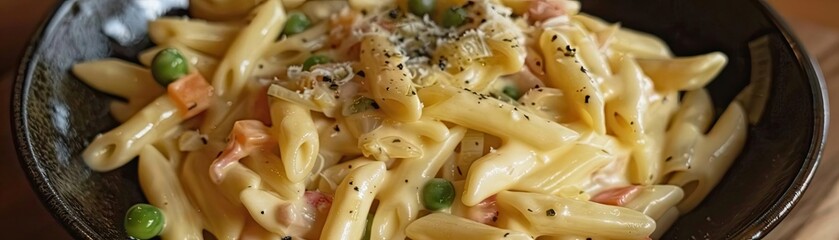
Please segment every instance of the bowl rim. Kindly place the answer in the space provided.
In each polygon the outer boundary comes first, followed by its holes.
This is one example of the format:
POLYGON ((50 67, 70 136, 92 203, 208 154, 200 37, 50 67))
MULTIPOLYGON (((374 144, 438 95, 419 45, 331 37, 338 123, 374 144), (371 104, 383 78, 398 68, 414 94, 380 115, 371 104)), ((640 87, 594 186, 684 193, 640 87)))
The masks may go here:
POLYGON ((786 21, 764 0, 752 0, 758 4, 760 10, 768 17, 774 27, 778 29, 786 42, 785 46, 790 48, 795 56, 797 65, 803 69, 810 85, 813 96, 813 135, 808 153, 803 162, 803 166, 796 175, 791 184, 777 200, 771 204, 767 212, 750 222, 747 227, 736 233, 735 238, 742 238, 759 239, 764 237, 781 222, 798 203, 814 177, 821 160, 823 151, 826 143, 830 117, 829 108, 829 103, 825 81, 819 64, 805 49, 800 40, 794 35, 786 21))
POLYGON ((36 61, 40 58, 37 53, 41 51, 45 33, 53 31, 58 24, 57 20, 63 18, 79 0, 63 0, 56 3, 49 15, 41 23, 30 39, 19 63, 12 88, 11 114, 13 139, 19 162, 32 188, 43 205, 48 211, 64 228, 74 239, 102 239, 102 236, 75 215, 75 210, 71 209, 66 201, 58 196, 57 191, 43 170, 42 160, 36 154, 32 145, 29 130, 29 121, 25 118, 28 114, 27 104, 29 100, 29 91, 36 61))
MULTIPOLYGON (((29 41, 14 78, 11 106, 11 124, 14 142, 19 160, 31 187, 37 195, 42 204, 48 209, 53 218, 58 220, 73 237, 79 239, 102 239, 101 235, 92 229, 89 224, 76 217, 75 212, 64 199, 58 197, 57 191, 43 170, 42 160, 34 151, 28 129, 30 125, 26 117, 28 113, 26 106, 29 100, 29 91, 36 62, 40 59, 37 53, 41 52, 45 34, 53 31, 59 23, 57 19, 62 19, 79 0, 65 0, 57 3, 50 15, 42 22, 29 41)), ((754 3, 765 16, 770 20, 772 25, 784 36, 785 46, 790 47, 796 58, 796 65, 803 70, 813 94, 814 122, 810 148, 801 168, 790 185, 779 198, 770 205, 768 211, 751 221, 747 226, 727 238, 747 238, 756 239, 764 237, 783 220, 798 202, 811 182, 821 159, 826 140, 829 122, 829 104, 825 82, 818 63, 807 52, 790 30, 783 18, 763 0, 748 0, 754 3)))

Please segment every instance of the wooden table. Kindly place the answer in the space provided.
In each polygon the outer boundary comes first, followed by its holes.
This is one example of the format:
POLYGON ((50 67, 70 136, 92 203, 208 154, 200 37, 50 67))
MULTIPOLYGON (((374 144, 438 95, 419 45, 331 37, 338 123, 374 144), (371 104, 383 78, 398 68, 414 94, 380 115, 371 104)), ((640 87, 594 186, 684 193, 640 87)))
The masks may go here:
MULTIPOLYGON (((11 138, 8 111, 11 92, 11 70, 15 68, 23 47, 40 20, 44 18, 51 7, 58 0, 14 1, 0 1, 0 32, 5 33, 0 40, 0 48, 6 53, 0 56, 0 231, 3 235, 2 239, 69 239, 70 237, 60 224, 53 219, 41 204, 27 182, 16 158, 11 138)), ((834 181, 839 180, 839 117, 833 117, 831 123, 833 127, 829 133, 822 163, 810 188, 801 201, 788 217, 769 235, 766 239, 839 239, 839 227, 834 226, 839 220, 839 185, 834 181), (816 192, 830 192, 824 197, 816 199, 812 195, 816 192)), ((770 0, 787 19, 808 50, 821 64, 828 87, 829 95, 836 96, 835 101, 831 101, 831 112, 839 114, 839 21, 835 11, 839 9, 839 1, 831 0, 770 0)))

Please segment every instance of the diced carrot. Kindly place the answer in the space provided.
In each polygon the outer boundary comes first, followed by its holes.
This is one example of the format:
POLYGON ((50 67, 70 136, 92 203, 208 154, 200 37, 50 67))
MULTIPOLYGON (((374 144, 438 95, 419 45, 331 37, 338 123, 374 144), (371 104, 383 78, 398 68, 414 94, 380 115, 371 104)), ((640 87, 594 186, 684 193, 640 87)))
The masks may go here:
POLYGON ((329 22, 330 27, 334 29, 341 27, 345 30, 350 30, 358 19, 359 20, 361 17, 361 13, 350 8, 345 8, 338 13, 330 17, 329 22))
POLYGON ((176 105, 185 118, 190 118, 200 113, 209 108, 213 94, 213 87, 209 84, 207 82, 203 76, 198 73, 193 73, 183 77, 168 85, 167 92, 169 97, 176 105))
POLYGON ((219 183, 223 178, 225 174, 225 169, 230 165, 249 155, 254 151, 261 149, 265 149, 276 145, 276 141, 272 138, 268 128, 261 122, 257 120, 241 120, 235 122, 230 134, 228 145, 219 156, 215 159, 210 168, 210 176, 214 182, 219 183))
POLYGON ((593 197, 591 200, 592 201, 604 204, 616 206, 622 206, 624 205, 633 199, 639 194, 641 189, 640 186, 634 185, 633 186, 611 189, 602 192, 593 197))
POLYGON ((357 22, 361 20, 361 15, 358 11, 347 8, 340 12, 331 16, 328 22, 330 29, 329 33, 328 42, 330 46, 334 45, 337 46, 348 39, 351 35, 354 29, 357 22))

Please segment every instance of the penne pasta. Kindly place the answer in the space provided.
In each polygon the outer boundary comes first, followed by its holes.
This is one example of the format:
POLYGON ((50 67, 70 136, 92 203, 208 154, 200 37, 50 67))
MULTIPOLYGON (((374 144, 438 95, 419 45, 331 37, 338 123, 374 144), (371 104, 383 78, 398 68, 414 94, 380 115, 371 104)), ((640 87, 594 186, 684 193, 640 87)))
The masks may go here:
POLYGON ((573 0, 492 0, 384 1, 360 0, 190 0, 189 17, 163 17, 149 22, 149 39, 156 45, 139 53, 138 65, 114 58, 74 64, 72 73, 94 89, 115 96, 109 111, 121 125, 93 138, 81 156, 93 171, 112 171, 139 157, 138 172, 141 188, 151 205, 140 205, 139 209, 159 210, 162 219, 140 219, 162 224, 162 230, 126 227, 130 238, 145 238, 135 231, 148 230, 164 239, 544 239, 657 239, 682 215, 696 208, 720 181, 743 148, 749 132, 745 106, 733 101, 718 119, 706 86, 727 66, 727 56, 719 51, 692 56, 675 56, 663 40, 580 12, 581 3, 573 0))

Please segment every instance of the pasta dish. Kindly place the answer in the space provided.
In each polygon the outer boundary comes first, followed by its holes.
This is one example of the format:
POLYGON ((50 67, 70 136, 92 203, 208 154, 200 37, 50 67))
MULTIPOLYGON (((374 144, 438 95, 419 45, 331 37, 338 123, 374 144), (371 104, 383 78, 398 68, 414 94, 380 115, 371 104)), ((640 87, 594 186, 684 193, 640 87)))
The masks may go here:
POLYGON ((127 208, 124 231, 133 238, 198 239, 209 237, 220 239, 642 239, 659 238, 679 216, 694 209, 717 184, 745 145, 747 124, 743 107, 734 101, 717 117, 705 86, 724 68, 728 58, 721 52, 675 57, 661 39, 579 12, 580 3, 568 0, 265 0, 261 1, 191 0, 190 17, 165 17, 148 22, 149 38, 157 45, 141 53, 136 63, 115 59, 90 60, 73 66, 72 73, 93 88, 116 97, 109 110, 120 126, 96 136, 83 153, 84 162, 94 171, 112 171, 137 158, 140 185, 148 203, 127 208))

